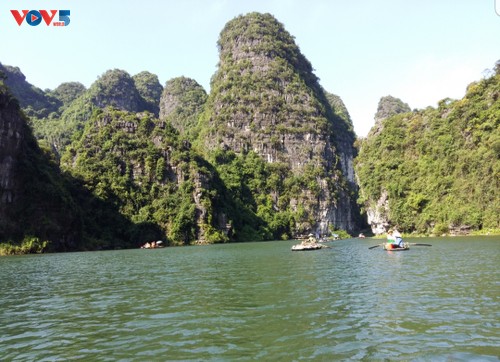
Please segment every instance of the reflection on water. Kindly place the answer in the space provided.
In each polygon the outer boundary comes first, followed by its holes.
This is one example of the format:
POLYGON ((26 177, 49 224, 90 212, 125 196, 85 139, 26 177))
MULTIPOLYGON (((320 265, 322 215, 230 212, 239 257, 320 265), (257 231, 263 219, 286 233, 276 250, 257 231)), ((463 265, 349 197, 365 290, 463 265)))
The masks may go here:
POLYGON ((378 248, 368 251, 368 246, 376 244, 374 240, 346 240, 330 243, 333 248, 307 252, 290 252, 291 242, 253 243, 160 249, 58 254, 0 258, 1 287, 0 304, 0 360, 41 361, 76 359, 95 360, 228 360, 331 360, 498 361, 500 354, 500 271, 500 239, 492 237, 446 239, 425 239, 433 247, 416 247, 404 252, 387 252, 378 248))

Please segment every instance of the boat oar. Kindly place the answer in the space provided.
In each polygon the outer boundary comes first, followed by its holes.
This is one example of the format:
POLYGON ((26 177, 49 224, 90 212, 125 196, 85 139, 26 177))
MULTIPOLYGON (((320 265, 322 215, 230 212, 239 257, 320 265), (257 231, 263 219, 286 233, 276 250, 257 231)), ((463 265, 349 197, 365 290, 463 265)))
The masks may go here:
POLYGON ((432 246, 431 244, 415 243, 409 243, 409 245, 420 246, 432 246))
POLYGON ((384 244, 379 244, 371 247, 369 247, 369 249, 373 249, 382 245, 384 244))

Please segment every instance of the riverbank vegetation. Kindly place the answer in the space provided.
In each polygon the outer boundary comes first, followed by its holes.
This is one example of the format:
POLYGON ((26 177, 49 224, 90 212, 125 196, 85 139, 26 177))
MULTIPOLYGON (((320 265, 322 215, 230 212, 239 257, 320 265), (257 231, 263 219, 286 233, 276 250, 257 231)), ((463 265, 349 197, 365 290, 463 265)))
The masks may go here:
POLYGON ((49 241, 42 241, 38 238, 29 236, 23 239, 20 243, 11 241, 9 242, 0 243, 0 256, 12 255, 31 254, 39 254, 44 252, 47 248, 49 241))

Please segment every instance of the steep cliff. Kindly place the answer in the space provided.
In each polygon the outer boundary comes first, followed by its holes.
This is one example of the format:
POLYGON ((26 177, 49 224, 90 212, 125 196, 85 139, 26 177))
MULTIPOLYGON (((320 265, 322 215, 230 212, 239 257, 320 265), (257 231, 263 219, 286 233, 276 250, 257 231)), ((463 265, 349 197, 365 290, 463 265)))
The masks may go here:
MULTIPOLYGON (((201 123, 202 127, 201 137, 205 148, 215 153, 232 151, 244 157, 251 152, 256 153, 270 165, 266 166, 277 179, 279 186, 266 184, 253 192, 257 194, 270 192, 276 214, 286 213, 293 224, 290 231, 294 234, 312 231, 327 233, 329 227, 339 228, 354 232, 361 224, 356 215, 352 187, 354 179, 352 166, 354 134, 342 119, 333 112, 324 92, 312 70, 311 64, 301 53, 293 38, 271 14, 251 13, 228 22, 222 31, 218 42, 220 57, 219 67, 212 79, 211 91, 201 123), (297 193, 290 194, 292 187, 297 193)), ((259 204, 257 200, 254 212, 258 214, 259 204)))
POLYGON ((27 119, 21 111, 18 102, 0 80, 0 254, 37 252, 46 251, 67 251, 123 248, 137 246, 146 238, 157 238, 163 234, 154 225, 142 224, 135 224, 118 212, 117 208, 111 201, 101 199, 90 193, 80 180, 60 170, 59 166, 49 150, 39 147, 27 123, 27 119))

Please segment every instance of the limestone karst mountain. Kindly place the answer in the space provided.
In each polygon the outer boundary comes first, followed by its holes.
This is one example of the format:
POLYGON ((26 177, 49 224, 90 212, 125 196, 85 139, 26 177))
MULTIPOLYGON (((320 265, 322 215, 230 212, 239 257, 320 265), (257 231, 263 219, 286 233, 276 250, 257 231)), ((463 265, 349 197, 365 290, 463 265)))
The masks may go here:
POLYGON ((312 231, 327 234, 330 227, 344 229, 353 232, 360 226, 355 200, 355 192, 352 162, 355 152, 353 146, 355 136, 350 125, 335 113, 313 71, 310 63, 300 51, 293 38, 271 14, 250 13, 236 18, 227 23, 220 35, 218 43, 220 54, 219 68, 212 79, 211 90, 203 118, 201 135, 206 148, 213 151, 230 151, 242 156, 253 151, 280 172, 270 172, 279 180, 272 193, 272 207, 278 212, 287 212, 293 215, 293 233, 312 231))

